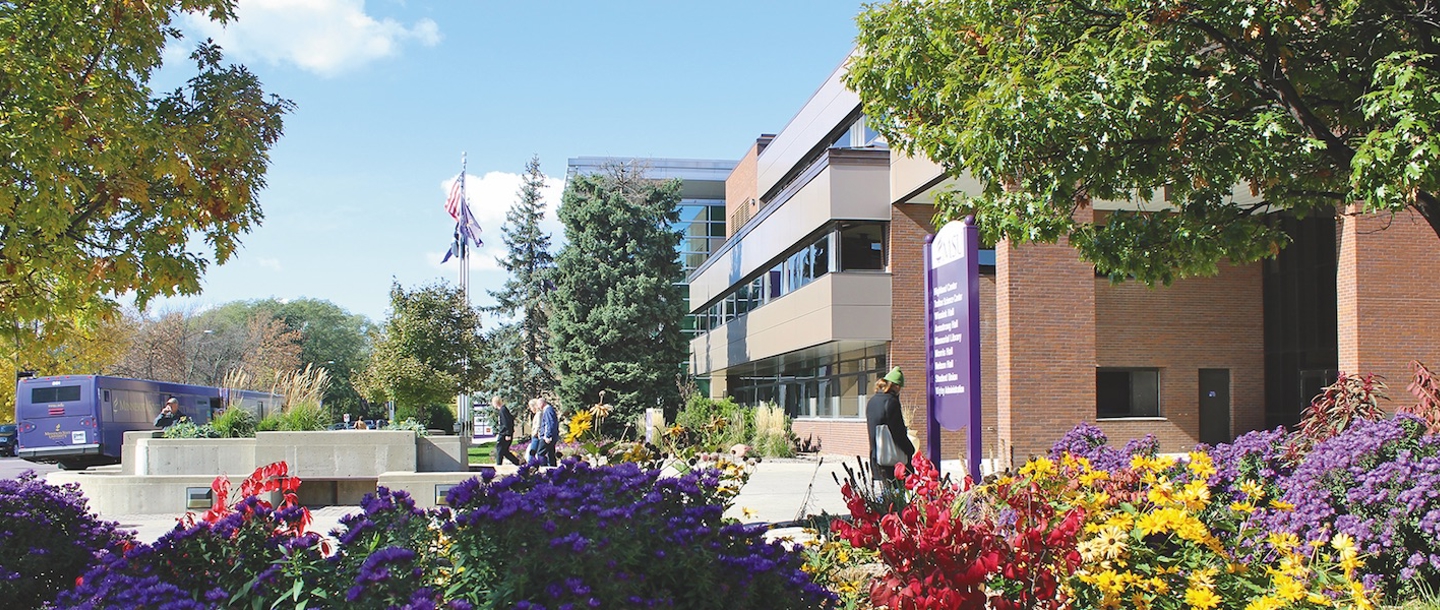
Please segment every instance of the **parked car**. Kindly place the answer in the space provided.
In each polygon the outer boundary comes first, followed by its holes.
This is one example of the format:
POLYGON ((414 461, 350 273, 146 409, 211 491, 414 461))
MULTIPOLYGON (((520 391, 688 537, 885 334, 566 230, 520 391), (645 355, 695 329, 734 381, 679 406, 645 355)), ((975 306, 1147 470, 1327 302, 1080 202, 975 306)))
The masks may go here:
POLYGON ((343 430, 350 429, 352 425, 341 422, 337 422, 332 424, 328 428, 328 430, 343 430))
POLYGON ((0 455, 14 457, 17 453, 17 424, 0 424, 0 455))

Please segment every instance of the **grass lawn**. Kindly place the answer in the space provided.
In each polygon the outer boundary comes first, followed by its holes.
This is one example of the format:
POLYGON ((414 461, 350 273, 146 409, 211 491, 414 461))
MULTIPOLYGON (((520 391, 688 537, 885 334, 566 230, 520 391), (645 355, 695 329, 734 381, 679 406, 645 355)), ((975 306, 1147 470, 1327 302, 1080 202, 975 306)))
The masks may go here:
POLYGON ((494 464, 494 458, 495 442, 478 445, 474 445, 469 448, 469 464, 474 465, 490 465, 494 464))

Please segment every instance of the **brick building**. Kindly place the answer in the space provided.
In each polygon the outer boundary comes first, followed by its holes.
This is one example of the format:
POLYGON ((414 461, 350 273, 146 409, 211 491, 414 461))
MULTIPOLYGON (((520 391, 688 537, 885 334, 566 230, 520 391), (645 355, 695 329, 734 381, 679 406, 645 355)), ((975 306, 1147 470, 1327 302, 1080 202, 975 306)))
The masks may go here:
MULTIPOLYGON (((983 430, 986 457, 1012 462, 1042 452, 1080 421, 1094 421, 1115 441, 1155 433, 1163 451, 1183 451, 1198 442, 1224 442, 1250 430, 1295 422, 1304 404, 1340 370, 1377 372, 1390 379, 1392 398, 1404 400, 1410 359, 1440 365, 1440 293, 1440 241, 1419 218, 1363 216, 1342 212, 1330 217, 1272 217, 1294 240, 1276 259, 1242 266, 1223 266, 1217 275, 1154 288, 1132 283, 1113 285, 1066 244, 1001 244, 981 252, 981 325, 983 430)), ((916 439, 924 440, 925 321, 921 251, 933 214, 934 193, 942 189, 979 189, 976 183, 945 177, 935 163, 892 153, 866 124, 857 97, 842 86, 839 67, 781 131, 755 140, 725 183, 726 240, 689 276, 690 300, 699 331, 691 344, 691 373, 708 380, 712 397, 731 396, 744 403, 776 402, 795 418, 794 431, 832 454, 867 453, 863 408, 874 380, 898 364, 913 381, 902 393, 916 439)), ((1101 221, 1110 211, 1164 202, 1095 202, 1083 212, 1101 221)), ((941 456, 952 460, 963 451, 960 433, 943 433, 941 456)))

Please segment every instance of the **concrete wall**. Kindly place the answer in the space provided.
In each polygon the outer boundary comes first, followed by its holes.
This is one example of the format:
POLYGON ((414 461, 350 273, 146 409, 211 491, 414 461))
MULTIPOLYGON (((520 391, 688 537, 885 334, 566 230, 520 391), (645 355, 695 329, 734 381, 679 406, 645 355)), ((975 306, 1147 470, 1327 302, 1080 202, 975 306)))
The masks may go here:
POLYGON ((46 474, 46 482, 56 485, 75 483, 79 485, 92 510, 106 516, 121 515, 170 514, 178 517, 189 511, 202 512, 209 507, 190 509, 186 507, 187 489, 194 488, 209 490, 216 475, 186 475, 136 476, 86 470, 88 471, 59 471, 46 474))
POLYGON ((468 453, 462 437, 453 435, 443 436, 419 436, 415 437, 417 456, 414 470, 418 472, 468 472, 468 453))
POLYGON ((282 461, 289 465, 291 473, 304 479, 363 478, 376 478, 380 473, 399 471, 415 471, 417 466, 417 446, 415 434, 409 431, 372 430, 342 430, 311 432, 260 432, 256 436, 255 462, 261 465, 282 461))
POLYGON ((218 475, 247 476, 258 467, 270 462, 257 462, 257 440, 252 438, 210 439, 189 439, 141 438, 136 441, 135 455, 138 461, 134 475, 180 476, 191 475, 218 475))

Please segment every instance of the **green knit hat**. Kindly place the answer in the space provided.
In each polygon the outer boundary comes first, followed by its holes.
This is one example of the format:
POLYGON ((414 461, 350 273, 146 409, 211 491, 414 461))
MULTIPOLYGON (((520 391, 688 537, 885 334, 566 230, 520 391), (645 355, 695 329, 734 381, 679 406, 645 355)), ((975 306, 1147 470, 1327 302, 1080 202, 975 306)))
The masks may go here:
POLYGON ((903 387, 904 385, 904 375, 899 366, 897 366, 892 368, 890 372, 883 378, 896 386, 903 387))

